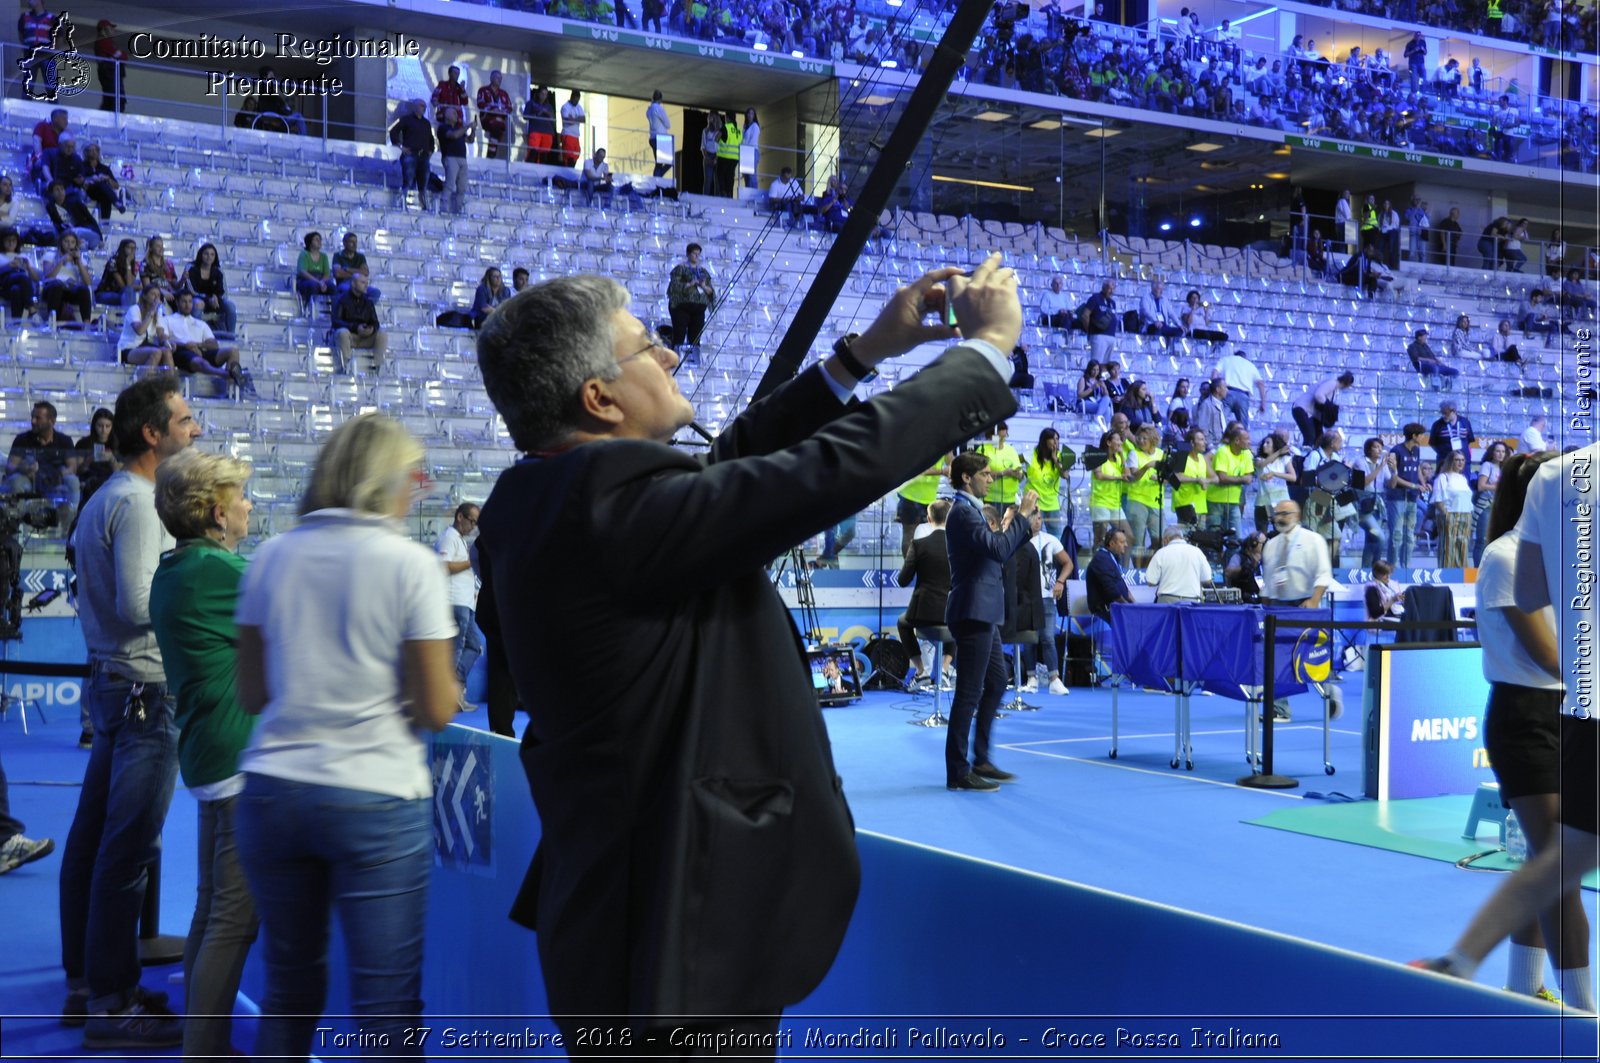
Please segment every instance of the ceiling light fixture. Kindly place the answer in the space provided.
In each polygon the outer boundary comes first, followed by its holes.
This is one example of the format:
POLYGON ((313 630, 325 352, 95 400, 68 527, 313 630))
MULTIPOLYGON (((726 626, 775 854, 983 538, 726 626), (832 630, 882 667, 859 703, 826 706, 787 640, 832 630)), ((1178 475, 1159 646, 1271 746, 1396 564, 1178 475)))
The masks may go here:
POLYGON ((894 103, 896 98, 892 96, 873 94, 862 98, 859 102, 864 105, 873 106, 881 106, 894 103))
POLYGON ((1048 131, 1060 129, 1063 124, 1061 121, 1053 119, 1041 119, 1041 120, 1028 124, 1028 128, 1048 131))
POLYGON ((934 182, 956 183, 981 187, 1024 192, 1034 192, 1033 187, 1005 183, 955 177, 935 174, 931 177, 934 182))
POLYGON ((1086 131, 1084 135, 1088 137, 1103 138, 1107 138, 1120 135, 1121 130, 1116 129, 1100 128, 1086 131))
POLYGON ((986 110, 973 116, 973 120, 988 122, 1001 122, 1009 119, 1013 116, 1009 113, 993 110, 986 110))
POLYGON ((1207 153, 1221 150, 1222 145, 1206 141, 1202 141, 1187 146, 1187 150, 1202 153, 1207 153))

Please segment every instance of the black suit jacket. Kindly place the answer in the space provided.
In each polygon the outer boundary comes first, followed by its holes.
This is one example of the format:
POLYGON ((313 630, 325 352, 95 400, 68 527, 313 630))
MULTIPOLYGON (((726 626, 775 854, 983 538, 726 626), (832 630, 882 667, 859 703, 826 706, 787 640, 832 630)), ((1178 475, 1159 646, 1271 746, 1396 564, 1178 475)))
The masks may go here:
POLYGON ((897 578, 899 586, 911 585, 914 577, 915 584, 907 612, 907 620, 913 625, 943 625, 945 621, 945 609, 950 590, 950 572, 945 528, 937 528, 922 538, 913 540, 897 578))
POLYGON ((828 971, 848 924, 860 882, 852 825, 795 625, 764 568, 772 558, 872 503, 1017 407, 1005 382, 981 354, 959 346, 898 387, 865 403, 841 404, 814 368, 745 410, 714 443, 706 462, 661 443, 635 440, 591 441, 551 457, 527 460, 503 472, 481 515, 479 616, 492 670, 508 669, 530 719, 520 751, 542 826, 542 839, 511 917, 536 929, 550 1010, 571 1015, 705 1015, 768 1012, 806 997, 828 971))
POLYGON ((1096 551, 1087 569, 1085 578, 1088 606, 1093 614, 1108 622, 1110 618, 1109 607, 1111 603, 1124 600, 1129 593, 1118 563, 1108 550, 1103 547, 1096 551))
POLYGON ((1002 627, 1002 640, 1008 642, 1017 631, 1038 631, 1043 624, 1042 567, 1039 555, 1030 540, 1025 540, 1004 566, 1003 572, 1006 606, 1006 618, 1002 627))
POLYGON ((946 624, 975 619, 997 625, 1004 621, 1006 613, 1002 565, 1029 537, 1027 520, 1015 519, 1007 532, 990 531, 979 507, 960 494, 953 501, 946 527, 951 573, 951 590, 945 611, 946 624))

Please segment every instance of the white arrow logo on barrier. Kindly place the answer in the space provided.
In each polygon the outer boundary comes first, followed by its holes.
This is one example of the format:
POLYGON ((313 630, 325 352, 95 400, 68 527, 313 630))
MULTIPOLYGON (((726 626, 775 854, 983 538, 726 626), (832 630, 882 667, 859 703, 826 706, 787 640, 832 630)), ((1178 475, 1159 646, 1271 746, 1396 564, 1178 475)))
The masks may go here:
POLYGON ((470 825, 467 819, 462 803, 476 763, 476 752, 469 750, 467 757, 457 778, 457 783, 451 801, 461 833, 462 842, 468 857, 472 856, 475 846, 470 825))

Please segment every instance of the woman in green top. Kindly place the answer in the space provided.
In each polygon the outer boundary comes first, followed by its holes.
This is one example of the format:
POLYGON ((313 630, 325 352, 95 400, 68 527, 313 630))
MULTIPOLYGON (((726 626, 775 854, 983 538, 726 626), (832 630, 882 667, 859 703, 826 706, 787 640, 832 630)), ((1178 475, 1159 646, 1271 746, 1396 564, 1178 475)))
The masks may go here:
POLYGON ((235 677, 237 637, 234 615, 246 562, 234 551, 248 533, 252 504, 243 491, 250 465, 191 447, 162 463, 156 474, 156 509, 163 524, 179 544, 161 560, 150 587, 149 611, 170 687, 175 692, 179 764, 184 782, 198 802, 199 869, 196 906, 184 953, 184 1057, 225 1058, 230 1054, 231 1016, 245 959, 257 935, 259 919, 236 853, 234 821, 245 778, 238 769, 239 754, 252 736, 256 720, 239 702, 235 677))
POLYGON ((333 296, 338 286, 333 278, 330 259, 322 250, 322 236, 318 231, 307 232, 303 239, 304 249, 298 256, 296 268, 296 289, 304 305, 308 310, 311 297, 319 295, 333 296))
POLYGON ((1191 429, 1185 438, 1191 449, 1183 467, 1176 477, 1178 484, 1174 489, 1172 499, 1175 515, 1178 521, 1193 526, 1198 526, 1201 518, 1207 513, 1206 487, 1214 481, 1206 455, 1207 439, 1205 431, 1197 427, 1191 429))
POLYGON ((1064 529, 1064 523, 1061 514, 1060 485, 1063 473, 1060 455, 1060 433, 1053 428, 1047 427, 1041 431, 1037 444, 1025 466, 1023 490, 1036 492, 1045 531, 1059 539, 1064 529))
POLYGON ((1119 431, 1112 429, 1103 433, 1099 445, 1107 456, 1106 460, 1092 471, 1090 500, 1091 518, 1096 542, 1103 542, 1105 534, 1113 525, 1128 531, 1123 515, 1122 504, 1124 473, 1123 457, 1124 452, 1123 439, 1119 431))
POLYGON ((1165 455, 1159 444, 1161 431, 1152 423, 1138 429, 1135 436, 1135 449, 1126 456, 1126 494, 1124 508, 1131 533, 1131 547, 1135 564, 1139 565, 1146 555, 1145 544, 1159 538, 1163 488, 1156 466, 1165 455))

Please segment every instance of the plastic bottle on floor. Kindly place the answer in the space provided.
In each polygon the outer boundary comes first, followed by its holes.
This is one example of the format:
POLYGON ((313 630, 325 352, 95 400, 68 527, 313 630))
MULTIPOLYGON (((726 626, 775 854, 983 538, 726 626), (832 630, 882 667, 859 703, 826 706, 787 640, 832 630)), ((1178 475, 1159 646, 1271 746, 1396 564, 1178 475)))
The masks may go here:
POLYGON ((1505 824, 1506 852, 1508 858, 1515 863, 1522 863, 1526 861, 1528 853, 1527 840, 1514 811, 1508 811, 1505 824))

